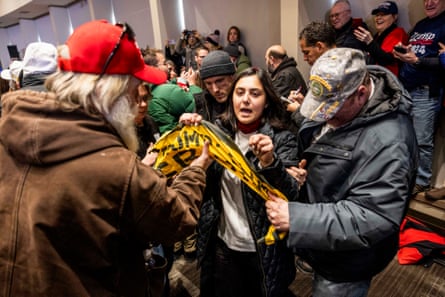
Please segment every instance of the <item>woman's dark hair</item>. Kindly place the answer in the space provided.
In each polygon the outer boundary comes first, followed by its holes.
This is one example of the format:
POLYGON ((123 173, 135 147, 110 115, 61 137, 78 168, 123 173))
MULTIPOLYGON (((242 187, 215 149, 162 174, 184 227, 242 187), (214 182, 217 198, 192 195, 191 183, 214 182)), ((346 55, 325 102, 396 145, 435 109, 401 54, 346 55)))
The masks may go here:
POLYGON ((267 122, 273 127, 280 130, 289 129, 289 123, 291 122, 290 115, 286 110, 284 105, 273 87, 271 79, 266 71, 257 67, 251 67, 246 69, 237 75, 231 87, 227 101, 227 106, 225 111, 221 114, 220 119, 224 127, 228 129, 233 133, 237 130, 237 122, 233 106, 233 95, 237 84, 240 79, 249 76, 256 75, 260 81, 265 93, 266 99, 266 106, 263 112, 261 123, 262 125, 267 122))
POLYGON ((241 40, 241 32, 239 28, 236 26, 234 25, 232 26, 228 29, 226 37, 228 42, 230 43, 229 36, 231 30, 233 29, 237 32, 238 38, 239 43, 241 40))

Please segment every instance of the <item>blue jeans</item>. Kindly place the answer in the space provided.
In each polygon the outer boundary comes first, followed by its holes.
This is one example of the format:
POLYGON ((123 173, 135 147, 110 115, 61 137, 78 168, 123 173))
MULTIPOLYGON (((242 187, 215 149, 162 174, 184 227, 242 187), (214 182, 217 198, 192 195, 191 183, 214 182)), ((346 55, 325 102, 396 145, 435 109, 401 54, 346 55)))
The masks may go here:
POLYGON ((371 281, 371 279, 362 281, 352 282, 336 282, 330 281, 324 278, 315 272, 313 282, 313 288, 312 297, 365 297, 367 296, 371 281))
POLYGON ((417 173, 416 184, 424 186, 429 186, 431 181, 434 144, 434 133, 437 123, 441 102, 438 97, 429 97, 429 87, 420 87, 410 91, 413 104, 412 112, 413 118, 413 122, 419 149, 419 165, 417 173))

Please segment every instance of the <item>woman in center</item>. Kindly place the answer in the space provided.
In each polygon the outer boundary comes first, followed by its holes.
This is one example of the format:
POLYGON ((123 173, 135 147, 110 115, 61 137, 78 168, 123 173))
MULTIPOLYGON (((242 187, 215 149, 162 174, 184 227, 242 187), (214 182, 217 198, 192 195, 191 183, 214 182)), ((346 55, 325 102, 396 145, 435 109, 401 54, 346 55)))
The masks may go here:
MULTIPOLYGON (((200 297, 216 296, 233 297, 249 296, 274 297, 292 296, 288 288, 295 276, 294 255, 286 246, 286 240, 278 240, 275 244, 269 245, 259 241, 267 232, 270 225, 265 212, 265 200, 231 172, 223 167, 215 161, 207 171, 207 185, 204 196, 198 225, 197 256, 201 270, 200 287, 200 297)), ((233 140, 245 156, 260 174, 275 188, 279 190, 290 200, 296 200, 298 193, 298 182, 286 172, 286 167, 297 166, 297 139, 288 127, 291 122, 283 104, 274 90, 270 79, 266 72, 253 66, 241 72, 234 81, 228 97, 226 109, 216 122, 233 140)), ((197 124, 203 118, 197 114, 184 114, 179 121, 185 124, 197 124)))

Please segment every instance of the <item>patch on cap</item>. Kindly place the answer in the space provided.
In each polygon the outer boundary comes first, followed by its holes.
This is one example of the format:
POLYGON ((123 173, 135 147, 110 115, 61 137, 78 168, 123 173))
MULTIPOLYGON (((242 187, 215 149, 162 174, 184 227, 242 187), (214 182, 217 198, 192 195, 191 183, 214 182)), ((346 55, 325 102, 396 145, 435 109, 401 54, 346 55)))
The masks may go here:
POLYGON ((301 114, 310 120, 319 121, 326 121, 332 119, 338 111, 343 105, 346 99, 355 92, 355 91, 363 81, 367 72, 365 60, 362 52, 351 48, 335 48, 326 52, 321 56, 317 60, 312 67, 309 85, 310 91, 307 93, 300 109, 301 114))

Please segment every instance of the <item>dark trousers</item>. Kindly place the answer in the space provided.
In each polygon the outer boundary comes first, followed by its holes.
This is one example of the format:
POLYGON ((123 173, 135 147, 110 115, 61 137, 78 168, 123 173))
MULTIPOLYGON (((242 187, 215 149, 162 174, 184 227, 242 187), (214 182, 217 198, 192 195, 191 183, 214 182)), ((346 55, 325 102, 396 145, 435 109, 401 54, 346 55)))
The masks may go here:
POLYGON ((256 252, 240 252, 229 249, 225 243, 221 240, 217 239, 215 250, 213 257, 213 263, 204 263, 201 267, 201 297, 226 297, 265 296, 265 288, 263 276, 260 269, 258 256, 256 252))

